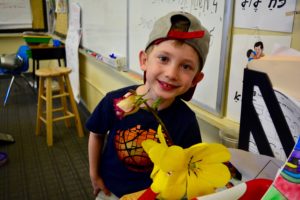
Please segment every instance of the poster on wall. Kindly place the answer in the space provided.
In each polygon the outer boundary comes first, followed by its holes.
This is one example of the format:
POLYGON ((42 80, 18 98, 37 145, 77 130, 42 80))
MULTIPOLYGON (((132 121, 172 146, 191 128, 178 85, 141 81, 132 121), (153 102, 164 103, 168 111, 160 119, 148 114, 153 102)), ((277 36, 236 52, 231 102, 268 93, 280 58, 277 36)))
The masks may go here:
MULTIPOLYGON (((267 107, 260 90, 257 86, 254 86, 253 99, 253 104, 254 106, 262 126, 270 144, 270 146, 274 154, 274 157, 280 160, 286 160, 286 155, 275 127, 267 107)), ((296 142, 300 134, 300 102, 288 95, 280 89, 274 89, 275 94, 284 115, 292 135, 296 142)), ((251 135, 249 145, 249 152, 259 153, 258 149, 252 134, 251 135)))
POLYGON ((290 12, 295 11, 296 4, 296 0, 236 0, 235 3, 235 15, 234 26, 238 28, 246 28, 253 29, 274 31, 285 32, 292 32, 293 23, 294 15, 287 14, 290 12))
POLYGON ((55 8, 55 12, 58 13, 67 13, 68 7, 68 5, 67 0, 56 0, 55 3, 56 4, 55 8))
POLYGON ((291 36, 266 36, 244 35, 235 35, 233 38, 230 68, 229 83, 228 89, 227 106, 227 117, 231 120, 236 122, 240 122, 240 115, 242 94, 243 80, 243 71, 247 64, 252 58, 256 59, 258 55, 251 55, 251 50, 254 54, 258 54, 255 52, 259 52, 259 56, 269 55, 273 53, 273 48, 279 45, 283 46, 290 47, 291 40, 291 36), (262 48, 261 45, 257 46, 257 44, 262 44, 263 46, 262 48))
POLYGON ((79 71, 79 56, 78 54, 79 46, 81 38, 80 19, 81 8, 80 7, 77 3, 70 4, 69 26, 66 41, 66 50, 67 66, 73 69, 69 77, 74 95, 75 100, 79 103, 80 93, 79 71))

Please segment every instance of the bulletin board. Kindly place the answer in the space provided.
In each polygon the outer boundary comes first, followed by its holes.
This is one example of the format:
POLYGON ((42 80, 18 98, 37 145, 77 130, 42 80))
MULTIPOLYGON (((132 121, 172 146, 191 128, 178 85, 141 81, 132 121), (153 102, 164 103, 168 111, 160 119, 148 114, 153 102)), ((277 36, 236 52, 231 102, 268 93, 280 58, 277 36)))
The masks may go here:
POLYGON ((45 0, 41 1, 31 0, 9 0, 11 1, 5 0, 0 0, 0 32, 4 33, 8 33, 28 31, 46 31, 47 29, 46 3, 45 0))
POLYGON ((207 28, 211 35, 211 39, 209 53, 203 71, 205 75, 203 80, 198 85, 193 97, 192 102, 212 113, 217 115, 221 115, 221 111, 224 88, 224 74, 227 55, 226 54, 226 50, 229 45, 229 41, 231 22, 231 15, 233 7, 232 2, 227 0, 202 1, 198 0, 184 1, 177 0, 173 1, 163 0, 131 0, 129 6, 129 50, 128 54, 129 62, 129 69, 141 74, 142 72, 139 68, 138 57, 139 51, 144 49, 148 39, 149 34, 151 30, 155 20, 171 11, 175 11, 180 10, 189 12, 198 17, 203 25, 207 28))
POLYGON ((66 13, 57 13, 56 16, 55 30, 54 33, 59 36, 63 38, 65 38, 67 34, 68 28, 68 14, 66 13))

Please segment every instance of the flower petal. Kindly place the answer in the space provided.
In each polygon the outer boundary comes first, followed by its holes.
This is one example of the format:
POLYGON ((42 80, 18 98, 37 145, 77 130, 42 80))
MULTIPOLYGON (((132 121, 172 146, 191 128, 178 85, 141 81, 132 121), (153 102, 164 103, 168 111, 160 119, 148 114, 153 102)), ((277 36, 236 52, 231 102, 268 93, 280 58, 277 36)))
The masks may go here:
POLYGON ((193 157, 193 161, 197 161, 200 160, 204 163, 218 163, 225 162, 230 160, 231 155, 229 151, 224 145, 218 144, 207 144, 201 143, 192 146, 186 150, 187 155, 191 157, 192 156, 193 157))
POLYGON ((154 164, 159 166, 160 167, 161 167, 161 163, 162 163, 165 157, 166 152, 168 148, 168 147, 165 146, 161 144, 157 143, 157 145, 156 145, 149 150, 148 155, 151 160, 154 164))
POLYGON ((182 148, 178 146, 173 145, 175 146, 168 147, 150 140, 148 143, 147 140, 142 143, 142 145, 144 149, 147 153, 152 162, 165 172, 182 170, 185 166, 187 166, 185 159, 185 154, 182 148))
POLYGON ((166 146, 167 146, 167 144, 165 140, 165 138, 162 132, 162 127, 159 123, 158 129, 157 127, 157 132, 160 143, 166 146))
POLYGON ((128 112, 132 111, 134 108, 136 99, 135 95, 131 95, 121 100, 117 103, 116 102, 116 106, 125 112, 125 113, 128 112))
POLYGON ((184 167, 187 167, 187 165, 185 157, 185 152, 184 152, 182 147, 174 145, 173 145, 169 147, 168 147, 164 153, 163 158, 160 162, 160 165, 159 165, 162 170, 166 172, 170 172, 183 170, 184 167))
POLYGON ((146 140, 141 143, 143 148, 148 155, 150 150, 151 149, 157 145, 159 145, 159 143, 157 143, 157 142, 153 140, 148 139, 146 140))
POLYGON ((175 199, 182 199, 184 196, 186 192, 186 185, 180 184, 170 184, 168 187, 159 194, 158 198, 166 199, 170 200, 175 199))
POLYGON ((214 193, 214 189, 213 185, 212 185, 208 182, 206 180, 200 179, 196 176, 188 176, 187 185, 187 198, 190 199, 201 196, 209 194, 214 193))
POLYGON ((198 172, 198 178, 204 180, 208 182, 215 187, 221 187, 225 186, 228 181, 230 180, 231 176, 230 172, 227 166, 223 164, 219 163, 220 164, 211 164, 205 165, 207 164, 201 164, 200 170, 198 172))
POLYGON ((185 195, 186 191, 186 175, 185 171, 177 172, 172 172, 170 173, 160 170, 160 177, 154 177, 158 179, 153 180, 153 182, 156 181, 155 185, 152 186, 156 188, 158 184, 160 188, 160 193, 158 197, 160 199, 180 199, 185 195), (165 179, 163 180, 157 180, 159 179, 165 179), (164 173, 164 175, 161 174, 164 173))
POLYGON ((150 178, 153 179, 160 170, 160 168, 156 165, 155 164, 151 173, 150 178))
POLYGON ((168 174, 160 170, 159 170, 152 179, 153 179, 153 181, 151 185, 151 189, 156 193, 160 193, 165 190, 165 188, 168 182, 168 178, 169 178, 168 174))

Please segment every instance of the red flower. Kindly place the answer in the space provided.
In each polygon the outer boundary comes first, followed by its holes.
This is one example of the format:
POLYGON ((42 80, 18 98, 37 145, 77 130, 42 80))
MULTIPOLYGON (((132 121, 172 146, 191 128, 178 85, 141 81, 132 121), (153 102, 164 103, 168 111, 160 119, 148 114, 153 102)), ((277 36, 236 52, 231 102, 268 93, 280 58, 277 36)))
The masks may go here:
POLYGON ((134 113, 138 111, 140 107, 140 105, 144 103, 145 101, 142 97, 141 95, 137 95, 131 92, 126 93, 123 97, 116 99, 114 99, 114 108, 116 112, 116 114, 119 119, 121 119, 126 116, 134 113))

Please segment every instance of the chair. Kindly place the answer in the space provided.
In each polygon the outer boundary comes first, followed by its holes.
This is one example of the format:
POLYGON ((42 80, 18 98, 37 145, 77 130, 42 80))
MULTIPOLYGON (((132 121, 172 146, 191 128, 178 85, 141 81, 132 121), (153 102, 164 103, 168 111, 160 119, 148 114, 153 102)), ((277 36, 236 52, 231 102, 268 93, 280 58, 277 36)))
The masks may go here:
MULTIPOLYGON (((17 54, 1 55, 0 60, 0 74, 7 74, 12 76, 11 79, 10 83, 7 90, 4 101, 4 106, 6 105, 10 92, 13 83, 16 75, 22 75, 22 73, 27 71, 29 67, 29 59, 27 55, 27 50, 29 50, 29 47, 25 45, 19 47, 17 54)), ((24 78, 26 77, 22 76, 20 76, 24 78)), ((26 82, 29 84, 27 81, 26 82)))
POLYGON ((69 118, 74 118, 77 131, 79 137, 83 137, 84 134, 79 114, 69 79, 69 75, 72 70, 66 67, 57 67, 53 68, 49 67, 46 67, 36 70, 36 74, 39 78, 38 102, 37 111, 36 131, 36 135, 40 135, 41 127, 43 121, 46 126, 47 142, 48 146, 53 146, 53 123, 57 121, 64 120, 67 127, 70 127, 70 123, 69 118), (52 85, 53 79, 57 79, 59 84, 59 90, 53 90, 52 85), (61 99, 60 107, 54 107, 54 99, 61 99), (63 112, 59 116, 52 114, 59 111, 63 112), (43 107, 46 107, 45 111, 43 111, 43 107), (69 111, 69 106, 71 109, 69 111), (70 106, 67 105, 70 103, 70 106))
POLYGON ((252 133, 255 142, 259 153, 265 155, 275 157, 274 153, 270 145, 270 139, 268 135, 264 131, 263 127, 253 103, 253 98, 254 86, 256 86, 260 89, 261 93, 269 112, 271 118, 275 127, 280 142, 283 148, 284 152, 287 158, 292 150, 294 146, 295 142, 286 120, 281 108, 279 104, 272 86, 270 79, 266 73, 248 69, 246 68, 244 71, 243 89, 242 93, 243 95, 241 109, 240 131, 238 148, 248 151, 249 147, 250 133, 252 133))

